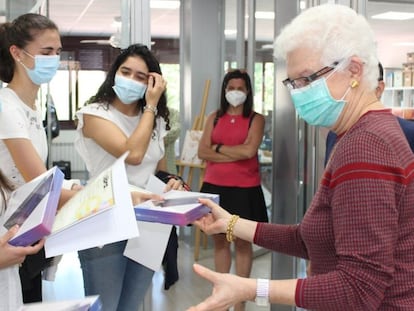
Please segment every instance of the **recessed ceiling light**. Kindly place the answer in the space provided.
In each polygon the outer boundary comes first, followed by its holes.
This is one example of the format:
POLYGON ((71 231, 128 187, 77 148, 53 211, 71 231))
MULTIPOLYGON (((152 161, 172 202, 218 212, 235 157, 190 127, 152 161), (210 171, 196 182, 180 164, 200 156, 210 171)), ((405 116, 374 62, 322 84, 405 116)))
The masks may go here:
POLYGON ((397 43, 392 44, 395 46, 414 46, 414 42, 399 42, 397 43))
POLYGON ((178 9, 180 6, 180 1, 164 0, 151 0, 150 3, 150 8, 155 9, 178 9))
MULTIPOLYGON (((255 18, 258 19, 266 19, 271 20, 275 18, 275 14, 274 12, 266 11, 256 11, 255 14, 255 18)), ((246 19, 250 17, 249 16, 247 13, 245 16, 246 19)))
POLYGON ((413 19, 414 17, 414 13, 404 12, 389 11, 389 12, 382 13, 380 14, 374 15, 370 18, 376 19, 393 20, 404 20, 413 19))
POLYGON ((266 11, 259 11, 255 12, 255 18, 258 19, 268 19, 270 20, 275 18, 275 14, 274 12, 266 11))

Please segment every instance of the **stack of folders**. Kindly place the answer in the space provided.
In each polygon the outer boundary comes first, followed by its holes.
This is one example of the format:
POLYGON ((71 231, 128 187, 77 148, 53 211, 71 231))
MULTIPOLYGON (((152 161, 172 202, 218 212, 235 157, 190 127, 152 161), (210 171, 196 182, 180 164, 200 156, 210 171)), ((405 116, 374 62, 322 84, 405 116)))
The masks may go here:
POLYGON ((215 194, 195 192, 171 190, 162 195, 163 199, 162 201, 149 200, 139 204, 134 207, 135 211, 136 219, 142 221, 155 222, 183 226, 190 224, 195 220, 210 212, 209 208, 199 202, 199 198, 207 198, 219 204, 219 195, 215 194))
POLYGON ((63 182, 64 174, 55 166, 41 175, 13 191, 9 199, 7 206, 4 226, 8 229, 15 225, 19 225, 19 229, 17 233, 9 242, 13 246, 25 246, 30 245, 44 237, 50 234, 54 221, 63 182))
POLYGON ((89 296, 82 299, 67 301, 51 302, 47 302, 31 303, 23 305, 18 311, 102 311, 102 305, 101 301, 97 295, 95 296, 89 296))
POLYGON ((18 246, 27 246, 45 237, 45 252, 47 258, 128 239, 138 237, 139 233, 131 198, 125 166, 125 159, 128 153, 125 153, 108 168, 87 184, 83 189, 79 191, 58 210, 57 209, 62 187, 64 175, 62 171, 56 166, 29 182, 16 189, 10 196, 4 218, 6 220, 4 226, 8 229, 15 225, 19 225, 19 231, 8 243, 18 246))

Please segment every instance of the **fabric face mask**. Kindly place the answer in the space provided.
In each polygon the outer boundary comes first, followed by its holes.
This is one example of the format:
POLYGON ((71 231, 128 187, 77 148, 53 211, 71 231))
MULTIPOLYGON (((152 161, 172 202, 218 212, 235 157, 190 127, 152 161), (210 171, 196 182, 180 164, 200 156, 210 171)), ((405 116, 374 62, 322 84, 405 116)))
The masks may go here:
POLYGON ((121 101, 125 104, 131 104, 143 98, 147 87, 146 85, 140 82, 118 75, 115 75, 115 85, 113 86, 113 90, 121 101))
POLYGON ((350 89, 347 90, 340 100, 337 100, 332 97, 326 83, 326 78, 322 77, 306 86, 298 89, 292 89, 290 92, 295 108, 299 116, 305 120, 308 124, 318 126, 329 127, 335 124, 339 117, 343 109, 346 102, 344 98, 350 89))
POLYGON ((24 53, 35 59, 34 60, 34 68, 30 69, 24 65, 20 60, 20 62, 27 72, 29 77, 34 84, 39 85, 50 82, 55 75, 58 69, 60 62, 60 55, 37 55, 33 56, 24 50, 24 53))
POLYGON ((234 90, 226 92, 225 97, 228 102, 234 107, 236 107, 244 103, 247 97, 247 96, 244 92, 236 90, 234 90))

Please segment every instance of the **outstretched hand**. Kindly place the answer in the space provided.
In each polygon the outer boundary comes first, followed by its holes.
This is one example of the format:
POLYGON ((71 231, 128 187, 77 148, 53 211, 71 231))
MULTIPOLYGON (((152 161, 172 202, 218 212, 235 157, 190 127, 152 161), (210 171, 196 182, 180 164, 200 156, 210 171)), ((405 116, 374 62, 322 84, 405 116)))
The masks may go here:
POLYGON ((39 242, 32 246, 20 247, 22 246, 11 246, 8 242, 18 231, 19 227, 17 225, 9 229, 4 235, 0 237, 0 269, 15 265, 16 264, 21 264, 24 260, 27 255, 36 254, 44 245, 44 239, 40 240, 39 242))
POLYGON ((137 205, 142 202, 149 200, 159 201, 163 198, 159 195, 147 192, 133 191, 131 191, 131 195, 132 201, 134 206, 137 205))
POLYGON ((230 217, 231 219, 231 214, 229 213, 216 203, 209 199, 199 199, 200 202, 211 209, 211 213, 207 214, 201 218, 192 223, 197 226, 205 233, 209 235, 221 233, 225 233, 230 217))
POLYGON ((255 295, 255 280, 240 277, 230 274, 217 273, 209 269, 198 264, 194 264, 193 268, 196 273, 207 280, 212 283, 213 287, 212 294, 202 302, 195 306, 190 307, 187 311, 222 311, 227 310, 232 306, 239 302, 250 300, 253 300, 255 295))

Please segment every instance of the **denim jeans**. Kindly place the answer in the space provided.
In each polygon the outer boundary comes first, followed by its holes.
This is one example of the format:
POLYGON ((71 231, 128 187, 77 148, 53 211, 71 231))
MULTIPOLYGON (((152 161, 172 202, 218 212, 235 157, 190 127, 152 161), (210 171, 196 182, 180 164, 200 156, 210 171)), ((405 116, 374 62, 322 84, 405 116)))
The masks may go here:
POLYGON ((126 245, 126 241, 122 241, 106 245, 102 248, 92 248, 78 252, 84 280, 85 295, 99 295, 103 305, 103 311, 137 311, 142 304, 153 277, 153 271, 142 265, 123 256, 123 253, 126 245))

